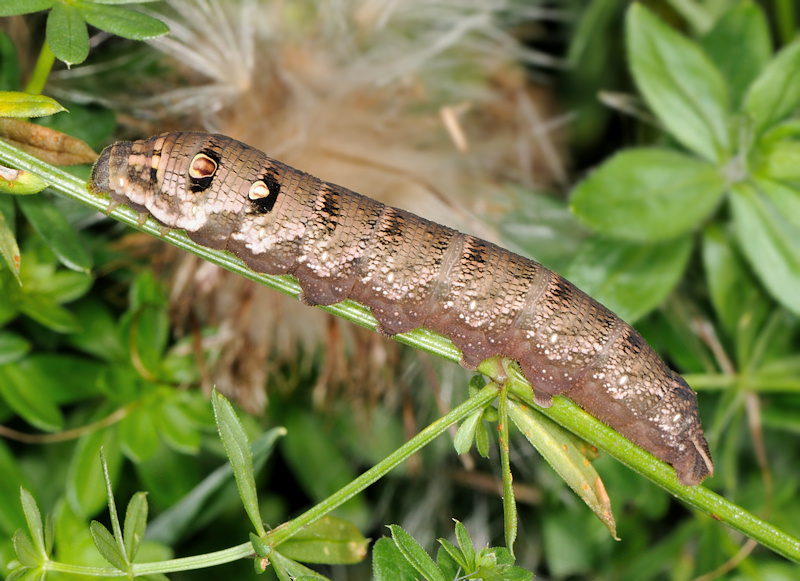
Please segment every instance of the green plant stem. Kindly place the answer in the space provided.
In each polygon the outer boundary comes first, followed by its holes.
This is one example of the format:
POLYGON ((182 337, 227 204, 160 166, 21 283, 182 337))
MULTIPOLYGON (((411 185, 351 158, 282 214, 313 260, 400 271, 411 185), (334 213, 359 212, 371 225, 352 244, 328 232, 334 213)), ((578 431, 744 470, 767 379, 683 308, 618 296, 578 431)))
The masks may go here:
POLYGON ((486 406, 497 396, 498 389, 497 385, 490 383, 479 392, 438 420, 432 423, 394 452, 365 472, 341 489, 300 516, 266 534, 265 541, 275 547, 300 531, 305 527, 322 517, 368 487, 444 432, 452 425, 465 418, 473 412, 486 406))
POLYGON ((25 88, 25 92, 32 94, 41 94, 54 63, 55 58, 47 42, 45 41, 32 74, 25 88))
MULTIPOLYGON (((509 391, 547 416, 673 494, 678 498, 790 559, 800 562, 800 541, 725 500, 702 486, 684 487, 678 484, 673 469, 635 445, 582 410, 576 404, 558 396, 550 408, 542 409, 532 403, 531 386, 513 379, 509 391)), ((300 291, 299 284, 290 277, 277 277, 254 273, 239 260, 224 252, 211 250, 193 243, 182 233, 171 231, 164 234, 161 227, 149 220, 143 225, 138 225, 138 214, 126 207, 118 207, 110 213, 111 217, 169 242, 213 263, 286 294, 297 296, 300 291)), ((108 208, 108 200, 88 193, 85 182, 0 141, 0 162, 37 174, 65 196, 103 212, 108 208)), ((449 340, 424 328, 396 337, 400 341, 454 362, 460 361, 460 352, 449 340)), ((376 324, 367 308, 350 300, 324 309, 361 326, 374 329, 376 324)), ((495 359, 483 362, 479 370, 501 385, 505 379, 505 374, 499 361, 495 359)), ((289 538, 283 533, 279 539, 289 538)))

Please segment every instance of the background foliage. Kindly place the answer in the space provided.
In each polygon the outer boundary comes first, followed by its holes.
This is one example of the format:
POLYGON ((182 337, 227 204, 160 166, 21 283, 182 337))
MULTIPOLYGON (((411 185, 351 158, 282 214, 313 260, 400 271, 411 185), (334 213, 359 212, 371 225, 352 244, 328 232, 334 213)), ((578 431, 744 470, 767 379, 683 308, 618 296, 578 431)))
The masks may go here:
MULTIPOLYGON (((797 15, 792 2, 727 2, 652 2, 628 8, 617 2, 575 2, 570 20, 553 34, 572 67, 557 76, 557 91, 577 117, 571 135, 576 185, 566 203, 556 197, 534 198, 517 214, 496 220, 509 241, 563 274, 639 328, 700 394, 701 413, 719 473, 708 486, 793 535, 799 534, 797 457, 800 426, 798 319, 800 312, 800 128, 794 116, 800 99, 800 45, 796 40, 797 15), (541 223, 561 233, 563 243, 542 250, 528 225, 541 223)), ((0 272, 0 413, 6 438, 0 446, 0 562, 13 561, 12 538, 19 527, 32 532, 32 555, 50 552, 61 562, 108 567, 96 548, 98 538, 123 565, 133 554, 116 551, 99 454, 101 447, 115 496, 141 508, 139 490, 147 491, 150 525, 136 557, 143 562, 216 551, 229 541, 246 543, 251 526, 241 509, 241 482, 219 473, 227 463, 210 404, 200 391, 191 336, 177 341, 171 336, 165 291, 145 259, 132 258, 116 242, 121 231, 88 209, 48 193, 34 196, 0 195, 0 249, 8 264, 0 272), (54 514, 52 534, 38 534, 32 500, 19 504, 20 485, 31 491, 42 510, 54 514), (103 521, 105 534, 90 519, 103 521)), ((689 512, 666 493, 604 455, 595 461, 616 514, 618 543, 531 448, 517 439, 510 446, 519 512, 515 562, 541 576, 622 579, 687 578, 737 565, 730 578, 793 578, 796 568, 768 550, 750 546, 712 519, 689 512)), ((322 570, 333 577, 393 578, 392 573, 452 579, 458 566, 523 576, 504 549, 486 548, 503 543, 500 458, 481 411, 467 440, 491 450, 489 460, 470 456, 478 472, 465 472, 446 437, 436 440, 400 470, 334 513, 377 541, 370 563, 322 570), (422 550, 440 556, 435 564, 422 550)), ((297 363, 279 371, 283 388, 272 393, 266 417, 241 415, 240 429, 251 439, 258 497, 244 503, 267 523, 278 524, 327 497, 394 450, 409 436, 400 413, 335 400, 315 409, 309 396, 321 373, 317 353, 302 353, 297 363), (288 430, 273 454, 277 425, 288 430)), ((0 15, 51 9, 39 29, 47 40, 33 73, 20 70, 16 48, 5 35, 0 43, 0 91, 40 90, 55 59, 76 64, 90 58, 87 25, 135 40, 164 33, 159 21, 110 2, 0 1, 0 15)), ((96 104, 67 103, 69 112, 42 118, 42 123, 82 139, 97 150, 113 139, 116 113, 96 104)), ((402 394, 417 427, 439 416, 430 392, 410 389, 402 394)), ((212 574, 251 575, 246 559, 212 574)), ((458 372, 448 380, 465 395, 467 376, 458 372)), ((54 113, 57 106, 42 100, 33 116, 54 113)), ((309 574, 273 556, 277 570, 309 574)), ((71 170, 85 180, 88 165, 71 170)))

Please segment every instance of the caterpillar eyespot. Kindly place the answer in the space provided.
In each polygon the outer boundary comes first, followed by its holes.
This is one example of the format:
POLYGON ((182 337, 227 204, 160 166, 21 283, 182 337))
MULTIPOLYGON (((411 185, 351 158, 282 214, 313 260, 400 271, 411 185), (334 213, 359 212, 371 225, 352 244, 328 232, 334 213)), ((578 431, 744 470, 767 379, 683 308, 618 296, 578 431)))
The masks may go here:
POLYGON ((135 142, 119 142, 106 148, 92 170, 91 189, 149 214, 165 227, 184 229, 195 242, 234 253, 256 272, 294 275, 302 285, 304 303, 328 305, 350 298, 369 307, 384 334, 393 335, 423 326, 447 336, 463 353, 462 365, 473 369, 483 360, 498 354, 517 361, 541 405, 549 405, 554 394, 565 394, 591 414, 675 468, 678 479, 683 485, 695 485, 713 473, 713 465, 698 415, 696 395, 680 376, 670 369, 635 330, 562 277, 535 262, 490 243, 376 201, 282 164, 253 148, 225 136, 191 132, 174 132, 135 142))

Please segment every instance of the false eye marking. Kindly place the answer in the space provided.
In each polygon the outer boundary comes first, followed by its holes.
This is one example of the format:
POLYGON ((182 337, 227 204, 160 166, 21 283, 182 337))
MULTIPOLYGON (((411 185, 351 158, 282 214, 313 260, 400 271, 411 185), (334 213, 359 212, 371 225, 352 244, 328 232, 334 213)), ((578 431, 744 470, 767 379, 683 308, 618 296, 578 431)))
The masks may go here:
POLYGON ((277 181, 268 176, 254 182, 250 187, 248 193, 248 197, 252 202, 256 213, 263 214, 271 212, 274 207, 280 192, 280 187, 277 181))
POLYGON ((219 165, 219 157, 213 152, 206 150, 195 155, 190 164, 188 173, 190 180, 190 187, 191 191, 196 193, 206 190, 210 185, 219 165))

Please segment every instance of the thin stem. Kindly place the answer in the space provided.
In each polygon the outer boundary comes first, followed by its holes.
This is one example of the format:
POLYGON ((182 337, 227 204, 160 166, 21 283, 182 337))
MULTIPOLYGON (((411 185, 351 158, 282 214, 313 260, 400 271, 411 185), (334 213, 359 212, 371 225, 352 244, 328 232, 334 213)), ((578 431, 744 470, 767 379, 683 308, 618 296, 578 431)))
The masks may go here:
POLYGON ((401 447, 334 494, 283 526, 277 528, 267 534, 265 540, 271 545, 276 547, 286 540, 368 487, 444 432, 452 425, 463 419, 475 411, 488 405, 497 395, 498 387, 491 382, 479 392, 438 420, 429 425, 401 447))
POLYGON ((47 42, 45 41, 32 74, 25 88, 25 92, 36 95, 41 94, 54 63, 55 58, 47 42))

